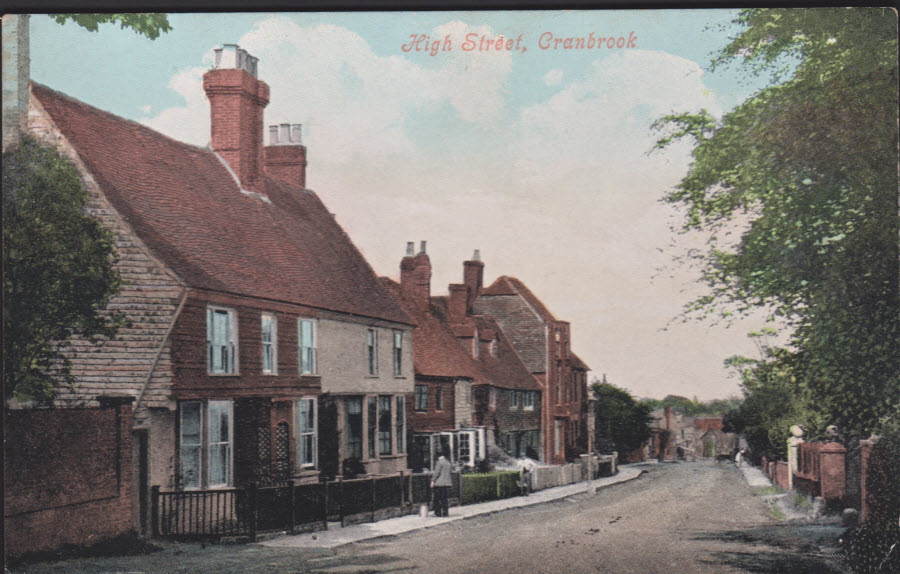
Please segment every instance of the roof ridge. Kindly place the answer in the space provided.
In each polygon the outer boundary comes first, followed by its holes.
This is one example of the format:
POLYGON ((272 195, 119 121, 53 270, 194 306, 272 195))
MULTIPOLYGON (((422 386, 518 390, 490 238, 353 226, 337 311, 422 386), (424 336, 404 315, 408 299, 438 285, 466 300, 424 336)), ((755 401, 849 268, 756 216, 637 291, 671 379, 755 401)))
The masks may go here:
POLYGON ((65 99, 74 104, 87 109, 92 112, 111 117, 117 120, 131 124, 140 129, 148 131, 157 136, 159 136, 175 144, 197 151, 209 153, 216 153, 209 146, 200 146, 192 144, 176 139, 146 125, 91 105, 70 95, 55 89, 36 81, 30 81, 31 86, 51 92, 55 95, 65 99))

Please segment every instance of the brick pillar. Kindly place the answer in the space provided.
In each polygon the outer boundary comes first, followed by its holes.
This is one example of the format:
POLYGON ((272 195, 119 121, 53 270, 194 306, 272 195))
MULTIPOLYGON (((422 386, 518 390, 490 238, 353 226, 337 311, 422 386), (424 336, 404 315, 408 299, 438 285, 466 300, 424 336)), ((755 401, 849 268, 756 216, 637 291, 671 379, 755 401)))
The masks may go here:
POLYGON ((867 476, 869 471, 870 459, 874 447, 877 442, 877 440, 860 440, 860 467, 861 471, 860 484, 861 506, 861 522, 865 522, 869 517, 869 511, 867 499, 867 476))
POLYGON ((846 493, 846 448, 838 443, 824 443, 819 451, 820 461, 820 494, 825 501, 842 500, 846 493))

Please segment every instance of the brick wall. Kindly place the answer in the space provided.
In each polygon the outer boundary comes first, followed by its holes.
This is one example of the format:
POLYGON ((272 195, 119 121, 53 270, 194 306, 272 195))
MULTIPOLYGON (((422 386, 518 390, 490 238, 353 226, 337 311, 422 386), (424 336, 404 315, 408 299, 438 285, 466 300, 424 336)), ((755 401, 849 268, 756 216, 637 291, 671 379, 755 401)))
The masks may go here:
POLYGON ((429 379, 416 377, 415 385, 424 385, 428 387, 428 407, 426 411, 415 411, 415 394, 407 395, 406 404, 408 427, 408 433, 417 432, 434 432, 451 430, 455 428, 455 404, 456 400, 454 380, 450 379, 445 380, 429 379), (436 397, 438 388, 442 389, 442 395, 443 408, 440 412, 436 410, 436 397))
POLYGON ((135 530, 132 443, 132 407, 119 401, 99 407, 45 410, 19 410, 6 412, 6 441, 4 453, 4 528, 6 557, 11 558, 31 552, 51 551, 63 545, 88 546, 135 530))

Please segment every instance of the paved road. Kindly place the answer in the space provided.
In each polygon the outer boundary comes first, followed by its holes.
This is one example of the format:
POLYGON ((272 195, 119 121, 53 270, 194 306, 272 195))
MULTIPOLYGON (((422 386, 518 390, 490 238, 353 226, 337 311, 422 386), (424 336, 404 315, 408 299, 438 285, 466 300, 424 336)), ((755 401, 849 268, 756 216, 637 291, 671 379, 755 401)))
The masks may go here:
POLYGON ((754 493, 733 464, 708 462, 653 465, 640 479, 602 489, 598 494, 580 494, 555 502, 460 521, 396 537, 352 544, 331 550, 304 550, 258 546, 221 546, 173 545, 148 556, 71 561, 29 567, 25 572, 195 572, 357 574, 374 572, 459 573, 638 573, 753 572, 825 574, 839 572, 819 548, 820 544, 837 536, 834 528, 786 526, 773 517, 762 497, 754 493))

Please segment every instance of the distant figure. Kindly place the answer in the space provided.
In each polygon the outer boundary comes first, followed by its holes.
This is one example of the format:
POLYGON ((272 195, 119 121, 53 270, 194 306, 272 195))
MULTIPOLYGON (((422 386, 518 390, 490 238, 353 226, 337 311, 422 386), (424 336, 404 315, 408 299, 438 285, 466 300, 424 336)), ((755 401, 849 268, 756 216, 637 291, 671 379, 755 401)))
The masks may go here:
POLYGON ((452 484, 452 480, 451 476, 452 468, 450 462, 446 459, 444 455, 441 455, 436 463, 431 484, 435 494, 435 516, 444 517, 448 517, 448 500, 449 490, 452 484))
POLYGON ((738 468, 742 467, 743 461, 744 450, 742 448, 735 456, 735 462, 738 468))
POLYGON ((523 468, 520 477, 520 493, 522 496, 526 496, 529 494, 530 486, 530 478, 531 474, 528 468, 523 468))

